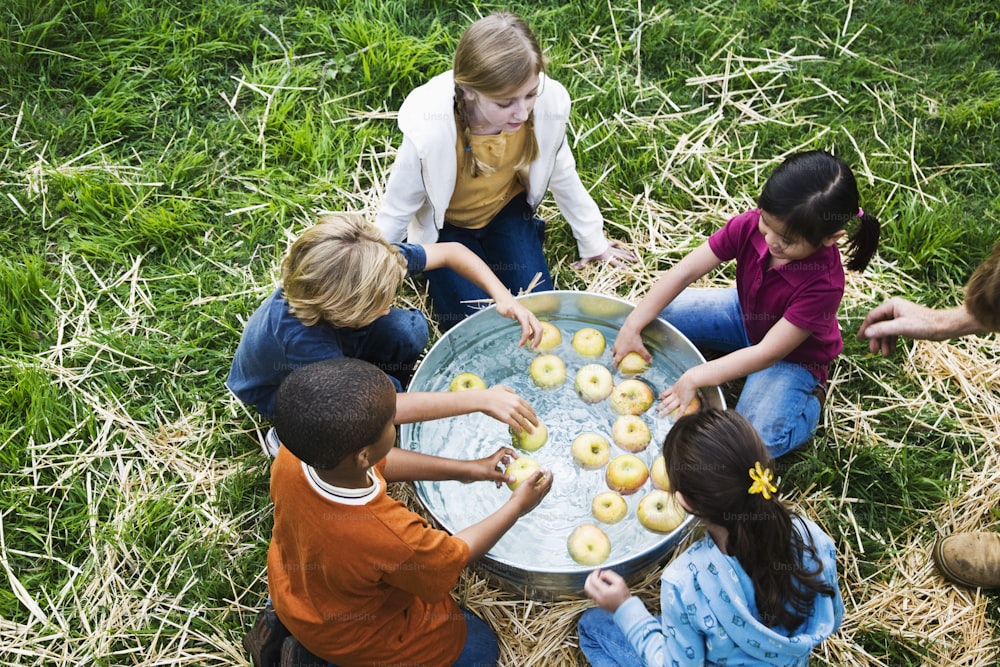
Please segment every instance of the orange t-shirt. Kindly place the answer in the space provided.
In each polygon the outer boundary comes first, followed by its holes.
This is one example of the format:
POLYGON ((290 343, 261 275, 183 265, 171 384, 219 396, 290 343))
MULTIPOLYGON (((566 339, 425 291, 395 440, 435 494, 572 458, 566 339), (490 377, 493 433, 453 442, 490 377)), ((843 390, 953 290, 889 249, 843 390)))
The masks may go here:
POLYGON ((273 606, 285 626, 311 652, 342 667, 381 664, 414 663, 430 665, 452 665, 464 647, 466 632, 464 614, 449 594, 470 557, 467 543, 433 527, 403 504, 387 495, 382 461, 369 476, 379 489, 365 498, 342 497, 317 483, 306 466, 283 446, 271 466, 271 495, 274 505, 274 525, 268 556, 268 586, 273 606))

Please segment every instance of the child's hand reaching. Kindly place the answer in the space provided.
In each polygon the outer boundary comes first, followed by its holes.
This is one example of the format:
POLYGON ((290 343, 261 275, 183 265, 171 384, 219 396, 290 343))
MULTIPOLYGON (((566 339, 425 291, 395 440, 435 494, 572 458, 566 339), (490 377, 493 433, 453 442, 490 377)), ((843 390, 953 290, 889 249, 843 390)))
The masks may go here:
POLYGON ((530 340, 530 347, 533 351, 541 341, 542 331, 540 323, 535 315, 512 296, 508 298, 502 298, 495 301, 498 314, 504 317, 515 320, 521 325, 521 337, 517 347, 523 346, 530 340))
POLYGON ((544 470, 536 472, 517 486, 508 502, 517 503, 520 507, 518 516, 523 516, 534 509, 548 493, 551 488, 553 476, 551 471, 544 470))
POLYGON ((631 595, 628 587, 624 579, 614 571, 597 569, 591 572, 586 579, 584 591, 599 607, 611 613, 615 612, 631 595))
POLYGON ((645 347, 640 332, 624 325, 619 331, 612 347, 612 353, 613 365, 616 369, 623 358, 631 352, 636 352, 647 362, 651 362, 652 356, 645 347))
POLYGON ((579 270, 588 264, 595 262, 605 261, 616 267, 622 267, 629 263, 633 263, 638 262, 639 258, 635 253, 624 247, 618 240, 610 239, 608 249, 599 255, 580 259, 571 266, 575 270, 579 270))
POLYGON ((656 408, 657 416, 661 418, 671 415, 678 417, 682 415, 692 401, 696 398, 699 387, 692 379, 689 372, 685 372, 678 379, 675 384, 661 393, 659 397, 661 401, 656 408))
POLYGON ((509 447, 501 447, 490 456, 480 459, 468 461, 466 466, 467 474, 461 476, 458 480, 464 483, 479 481, 493 481, 498 488, 503 484, 514 480, 503 473, 508 464, 518 456, 515 450, 509 447))
POLYGON ((511 388, 501 385, 495 385, 488 389, 482 390, 484 399, 479 410, 485 414, 504 423, 518 431, 526 431, 531 432, 539 423, 539 418, 531 406, 511 388))

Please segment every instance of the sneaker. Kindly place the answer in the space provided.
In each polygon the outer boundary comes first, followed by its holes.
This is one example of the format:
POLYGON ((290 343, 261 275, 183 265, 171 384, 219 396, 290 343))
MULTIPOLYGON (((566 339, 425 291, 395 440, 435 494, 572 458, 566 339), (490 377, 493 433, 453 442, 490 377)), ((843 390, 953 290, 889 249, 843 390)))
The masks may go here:
POLYGON ((270 427, 265 436, 261 444, 265 455, 272 459, 276 457, 281 444, 280 440, 274 427, 270 427))
POLYGON ((329 663, 311 653, 296 639, 290 635, 284 639, 281 649, 281 654, 280 667, 327 667, 329 663))
POLYGON ((938 541, 933 549, 933 559, 942 575, 950 581, 967 587, 989 589, 1000 588, 1000 534, 987 532, 964 532, 950 535, 938 541))
POLYGON ((258 613, 253 625, 243 638, 242 643, 245 650, 250 654, 254 667, 279 667, 281 663, 281 658, 283 643, 290 635, 288 631, 277 616, 270 602, 268 602, 262 611, 258 613))

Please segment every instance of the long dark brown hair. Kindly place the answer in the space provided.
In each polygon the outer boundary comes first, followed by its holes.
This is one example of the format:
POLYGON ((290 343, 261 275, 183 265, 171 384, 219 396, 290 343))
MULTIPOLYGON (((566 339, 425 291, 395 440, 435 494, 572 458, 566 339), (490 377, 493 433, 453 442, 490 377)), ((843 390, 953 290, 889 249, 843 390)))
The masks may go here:
POLYGON ((666 435, 663 448, 668 477, 673 490, 681 493, 695 515, 729 531, 724 551, 737 559, 751 580, 761 621, 769 627, 783 627, 790 631, 800 626, 810 613, 816 595, 833 596, 834 590, 821 578, 822 566, 811 538, 804 526, 796 530, 793 522, 800 520, 773 494, 770 499, 748 492, 752 482, 748 472, 759 462, 763 468, 775 469, 766 448, 753 426, 740 414, 731 410, 708 410, 680 418, 666 435), (809 563, 818 564, 812 570, 809 563))

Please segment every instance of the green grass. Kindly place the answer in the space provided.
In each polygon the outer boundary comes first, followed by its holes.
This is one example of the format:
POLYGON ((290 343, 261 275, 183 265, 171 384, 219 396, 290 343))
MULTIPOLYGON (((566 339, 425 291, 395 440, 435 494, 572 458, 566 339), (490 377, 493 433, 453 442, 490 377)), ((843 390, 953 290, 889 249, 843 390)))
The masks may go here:
MULTIPOLYGON (((0 587, 0 661, 22 664, 190 664, 232 664, 242 659, 238 641, 262 595, 269 522, 266 467, 249 432, 256 422, 229 397, 222 385, 244 321, 271 287, 287 244, 322 210, 373 208, 399 133, 390 114, 428 76, 448 68, 455 43, 472 16, 502 7, 413 0, 294 3, 254 0, 167 3, 130 0, 10 0, 0 7, 0 219, 0 554, 10 587, 0 587)), ((611 234, 627 240, 640 232, 635 200, 695 215, 693 233, 704 236, 754 197, 779 156, 798 148, 831 148, 857 167, 864 208, 884 221, 881 260, 841 315, 847 346, 833 402, 880 409, 867 418, 879 438, 857 438, 840 422, 783 463, 786 486, 829 491, 819 510, 842 546, 852 545, 860 575, 887 582, 904 534, 935 535, 929 519, 962 490, 953 473, 982 444, 964 420, 970 409, 942 390, 916 410, 921 381, 900 371, 900 360, 869 359, 852 337, 861 316, 885 294, 900 293, 930 305, 954 305, 966 279, 1000 236, 1000 177, 995 148, 1000 122, 1000 12, 990 2, 857 2, 563 3, 514 3, 540 36, 554 75, 575 98, 571 136, 581 175, 604 210, 611 234), (852 499, 850 528, 840 498, 852 499), (886 398, 885 382, 903 399, 886 398)), ((886 665, 933 662, 935 647, 874 623, 859 626, 849 639, 886 665)), ((576 246, 550 200, 543 210, 553 218, 547 247, 561 287, 586 288, 589 276, 571 271, 576 246)), ((666 268, 681 254, 670 247, 642 248, 649 267, 666 268)))

